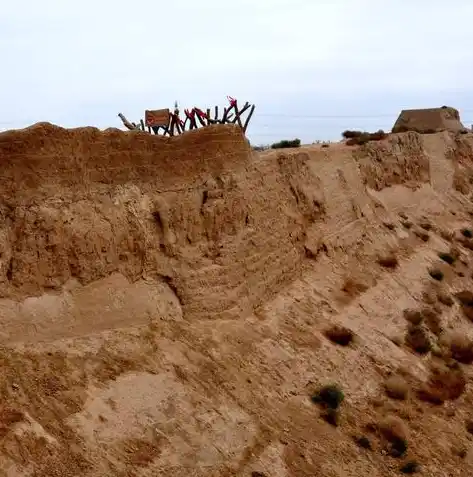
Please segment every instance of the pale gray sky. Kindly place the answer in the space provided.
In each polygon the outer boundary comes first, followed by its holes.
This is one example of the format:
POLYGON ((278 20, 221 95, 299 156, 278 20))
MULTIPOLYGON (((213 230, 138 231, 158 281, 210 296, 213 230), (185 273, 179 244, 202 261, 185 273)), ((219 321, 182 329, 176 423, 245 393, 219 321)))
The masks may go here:
POLYGON ((0 129, 23 127, 38 121, 48 121, 68 127, 92 125, 102 128, 122 126, 116 113, 122 112, 132 120, 140 119, 145 108, 171 107, 177 98, 181 107, 226 105, 226 95, 257 104, 257 108, 248 132, 251 141, 257 145, 297 136, 307 143, 317 139, 338 139, 343 129, 390 129, 401 108, 430 107, 449 105, 459 108, 466 126, 473 123, 473 31, 471 27, 473 4, 471 0, 240 0, 180 0, 174 3, 155 0, 41 0, 2 3, 0 11, 1 104, 0 129))

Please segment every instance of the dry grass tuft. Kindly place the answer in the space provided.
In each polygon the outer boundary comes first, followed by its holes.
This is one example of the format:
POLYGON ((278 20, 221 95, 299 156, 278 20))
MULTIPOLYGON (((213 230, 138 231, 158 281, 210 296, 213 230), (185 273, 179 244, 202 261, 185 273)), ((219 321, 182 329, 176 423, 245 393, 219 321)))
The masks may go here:
POLYGON ((446 306, 451 307, 454 305, 454 301, 451 295, 449 294, 445 291, 438 291, 437 294, 437 300, 442 304, 446 306))
POLYGON ((420 325, 422 322, 424 318, 422 314, 419 310, 410 309, 406 309, 403 311, 403 315, 407 322, 408 321, 410 324, 415 325, 420 325))
POLYGON ((341 346, 349 346, 353 342, 354 338, 354 333, 347 328, 339 325, 333 325, 333 326, 324 331, 324 335, 332 342, 337 344, 341 346))
POLYGON ((386 394, 392 399, 403 400, 407 399, 409 392, 409 386, 405 379, 400 376, 390 376, 386 381, 384 385, 386 394))
POLYGON ((382 267, 386 268, 395 269, 399 264, 398 260, 394 253, 390 253, 390 254, 384 256, 380 256, 377 261, 382 267))
POLYGON ((432 344, 428 334, 425 328, 420 325, 410 325, 406 333, 405 340, 406 343, 411 349, 419 354, 426 354, 432 349, 432 344))
POLYGON ((449 400, 456 400, 464 393, 466 386, 466 379, 464 373, 457 363, 445 363, 432 366, 431 374, 428 382, 421 386, 418 392, 418 396, 421 400, 435 404, 440 405, 449 400))
POLYGON ((473 361, 473 341, 467 337, 461 334, 457 333, 450 336, 450 350, 452 358, 461 363, 466 364, 471 364, 473 361))

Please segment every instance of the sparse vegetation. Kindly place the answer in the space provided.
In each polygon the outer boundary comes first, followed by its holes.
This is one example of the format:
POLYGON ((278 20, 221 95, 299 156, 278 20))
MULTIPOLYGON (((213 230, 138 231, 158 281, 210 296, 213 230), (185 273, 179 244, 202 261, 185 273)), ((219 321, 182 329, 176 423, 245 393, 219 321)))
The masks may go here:
POLYGON ((390 398, 398 400, 404 400, 408 397, 409 391, 409 385, 403 377, 399 376, 390 376, 386 381, 384 385, 386 394, 390 398))
POLYGON ((441 318, 441 313, 436 308, 430 307, 426 307, 421 310, 421 314, 424 320, 431 332, 437 336, 439 336, 443 331, 442 323, 441 318))
POLYGON ((450 337, 450 350, 452 358, 461 363, 466 364, 471 364, 473 361, 473 341, 467 337, 463 335, 459 334, 455 334, 450 337))
POLYGON ((444 273, 438 268, 433 268, 429 270, 429 274, 433 279, 438 281, 442 281, 444 277, 444 273))
POLYGON ((442 252, 438 253, 439 258, 450 265, 452 265, 454 264, 456 260, 454 256, 450 253, 445 252, 442 252))
POLYGON ((455 296, 461 304, 461 308, 464 315, 471 321, 473 321, 473 293, 467 290, 463 290, 463 291, 456 293, 455 296))
POLYGON ((427 231, 430 231, 432 228, 432 224, 427 220, 425 219, 419 223, 419 226, 423 229, 427 231))
POLYGON ((422 229, 416 229, 415 231, 414 229, 414 234, 423 241, 425 242, 429 241, 430 237, 430 236, 428 232, 422 229))
POLYGON ((407 322, 408 321, 410 324, 415 325, 420 325, 422 322, 424 317, 420 311, 412 309, 406 309, 403 311, 403 315, 407 322))
POLYGON ((451 295, 444 291, 439 291, 437 294, 437 300, 442 304, 449 307, 453 306, 454 302, 453 297, 452 299, 451 295))
POLYGON ((401 223, 405 229, 406 228, 408 230, 412 228, 413 224, 412 222, 406 219, 407 220, 402 220, 401 223))
POLYGON ((315 403, 319 403, 323 405, 328 408, 337 409, 344 400, 344 394, 340 387, 336 384, 332 384, 330 385, 326 385, 319 389, 317 393, 312 396, 311 400, 315 403))
POLYGON ((360 295, 360 294, 365 292, 369 288, 366 284, 356 280, 353 278, 347 278, 344 282, 342 287, 341 290, 348 295, 348 296, 353 297, 360 295))
POLYGON ((388 416, 379 423, 378 427, 381 434, 391 445, 390 454, 394 457, 402 457, 406 452, 408 448, 408 444, 407 440, 408 436, 408 430, 406 425, 399 417, 393 416, 388 416))
POLYGON ((392 253, 387 255, 378 257, 378 262, 382 267, 386 268, 395 269, 398 265, 399 263, 397 257, 392 253))
POLYGON ((338 409, 334 409, 329 407, 330 408, 325 409, 321 414, 322 419, 326 421, 329 424, 335 427, 338 427, 340 419, 340 414, 338 409))
POLYGON ((406 344, 413 350, 419 354, 426 354, 432 349, 432 344, 426 329, 419 325, 410 325, 406 333, 405 340, 406 344))
POLYGON ((289 140, 282 140, 276 143, 273 143, 271 146, 272 149, 289 148, 296 148, 300 147, 301 143, 301 140, 296 138, 297 139, 289 140))
POLYGON ((470 229, 466 228, 464 228, 460 230, 461 234, 466 238, 470 239, 473 238, 473 233, 470 229))
POLYGON ((466 379, 463 371, 457 363, 455 361, 447 363, 437 364, 432 366, 431 373, 429 381, 418 390, 418 397, 422 400, 433 404, 440 405, 449 400, 456 400, 462 395, 465 390, 466 384, 466 379))
POLYGON ((465 424, 466 429, 468 433, 473 435, 473 419, 468 419, 465 424))
POLYGON ((342 136, 347 139, 346 144, 349 145, 361 145, 365 144, 370 141, 378 141, 384 139, 389 135, 382 130, 379 130, 373 133, 371 133, 364 131, 353 131, 347 130, 342 133, 342 136))
POLYGON ((335 325, 325 330, 324 335, 332 342, 337 344, 341 346, 346 346, 350 345, 353 341, 354 337, 354 333, 346 327, 335 325))
POLYGON ((370 441, 367 437, 363 436, 359 437, 354 437, 354 440, 357 445, 362 448, 365 449, 371 450, 372 448, 371 442, 370 441))
POLYGON ((400 469, 400 471, 404 474, 414 474, 419 472, 421 468, 419 463, 416 461, 409 461, 404 464, 400 469))

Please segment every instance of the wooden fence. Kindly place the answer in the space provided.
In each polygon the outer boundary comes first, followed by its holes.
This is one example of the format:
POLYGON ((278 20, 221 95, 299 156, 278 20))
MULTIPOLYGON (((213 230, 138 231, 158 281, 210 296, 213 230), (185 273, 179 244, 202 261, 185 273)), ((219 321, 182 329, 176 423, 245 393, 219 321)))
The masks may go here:
POLYGON ((217 124, 237 124, 242 128, 245 133, 255 109, 255 106, 247 102, 240 108, 236 99, 228 96, 229 106, 223 109, 223 113, 221 119, 219 116, 219 109, 217 105, 213 110, 209 109, 205 111, 195 107, 190 110, 186 109, 184 111, 185 118, 181 118, 177 104, 172 112, 168 109, 152 110, 145 110, 145 120, 141 119, 139 123, 131 122, 121 113, 117 115, 122 121, 125 127, 130 130, 141 130, 156 134, 171 136, 179 135, 186 131, 217 124))

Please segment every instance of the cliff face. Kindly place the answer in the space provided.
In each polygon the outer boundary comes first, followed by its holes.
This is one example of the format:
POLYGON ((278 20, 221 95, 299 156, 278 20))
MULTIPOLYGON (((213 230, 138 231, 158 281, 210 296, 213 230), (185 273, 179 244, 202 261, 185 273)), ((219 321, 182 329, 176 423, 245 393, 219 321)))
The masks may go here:
POLYGON ((318 179, 310 174, 302 156, 293 161, 287 158, 260 165, 251 155, 248 143, 237 128, 209 128, 173 139, 156 138, 145 134, 113 131, 101 133, 93 129, 65 130, 49 125, 37 125, 24 131, 6 133, 0 137, 0 165, 2 177, 2 247, 0 271, 0 293, 6 298, 20 298, 52 291, 59 292, 72 281, 86 285, 118 272, 131 282, 146 278, 166 282, 176 293, 188 318, 211 318, 225 314, 236 317, 244 310, 248 311, 278 289, 278 284, 290 280, 302 261, 305 225, 323 217, 323 201, 318 195, 318 179))
MULTIPOLYGON (((338 145, 256 155, 237 127, 210 127, 174 138, 158 138, 143 133, 87 128, 68 130, 41 123, 28 129, 0 134, 0 339, 5 345, 0 354, 5 371, 0 384, 7 420, 0 409, 0 435, 5 437, 0 447, 11 475, 34 475, 27 462, 35 462, 37 475, 53 475, 66 465, 72 475, 149 475, 160 472, 177 475, 247 475, 256 470, 279 476, 306 475, 346 476, 357 470, 375 475, 397 475, 381 453, 363 462, 350 435, 389 410, 368 404, 378 396, 382 380, 401 365, 410 367, 413 386, 427 377, 427 366, 406 348, 392 344, 406 330, 402 310, 413 306, 432 290, 427 271, 452 231, 468 223, 470 182, 461 179, 471 168, 473 139, 468 135, 404 133, 357 148, 338 145), (319 419, 307 397, 313 386, 330 381, 342 383, 346 396, 346 417, 338 431, 319 419), (330 324, 348 326, 358 338, 354 347, 334 348, 323 335, 330 324), (392 270, 379 265, 379 259, 391 254, 400 262, 392 270), (29 437, 22 443, 17 440, 22 431, 29 437)), ((441 447, 441 443, 425 447, 422 443, 441 428, 451 430, 455 420, 443 421, 429 408, 424 411, 425 429, 416 429, 412 449, 427 462, 441 447)), ((472 274, 462 271, 464 277, 445 275, 453 290, 472 274)), ((457 327, 457 315, 443 313, 443 326, 457 327)), ((402 413, 418 413, 418 404, 409 401, 402 413)))

